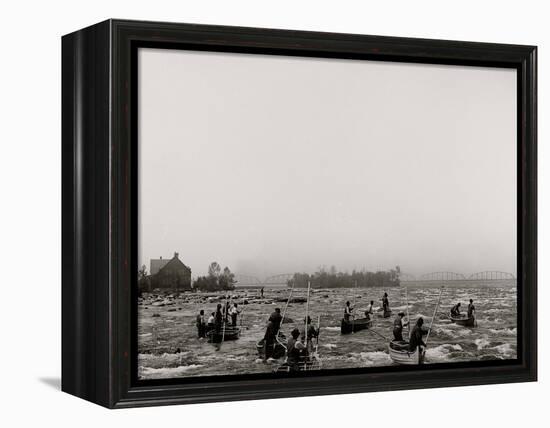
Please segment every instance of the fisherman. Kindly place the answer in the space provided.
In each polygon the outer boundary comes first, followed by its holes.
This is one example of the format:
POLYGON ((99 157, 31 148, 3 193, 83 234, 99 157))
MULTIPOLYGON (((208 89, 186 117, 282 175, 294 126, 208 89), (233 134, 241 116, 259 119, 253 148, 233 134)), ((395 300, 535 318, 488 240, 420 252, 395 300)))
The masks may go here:
POLYGON ((354 308, 351 307, 349 301, 346 301, 346 304, 344 312, 344 321, 346 322, 350 322, 350 317, 351 319, 352 313, 354 308))
POLYGON ((300 350, 295 348, 296 343, 298 342, 298 338, 300 335, 299 329, 295 328, 291 332, 291 336, 287 342, 287 361, 288 365, 292 368, 299 360, 300 354, 300 350))
POLYGON ((212 312, 209 318, 208 319, 206 327, 206 332, 210 331, 215 328, 215 312, 212 312))
POLYGON ((226 296, 226 302, 223 309, 223 314, 224 322, 227 324, 230 311, 230 305, 229 296, 226 296))
POLYGON ((198 338, 204 338, 205 336, 205 327, 204 310, 200 310, 200 312, 198 316, 197 314, 196 321, 196 325, 198 332, 198 338))
POLYGON ((234 303, 233 307, 230 308, 229 313, 231 317, 232 323, 233 326, 237 326, 237 319, 238 315, 242 312, 238 309, 238 304, 236 303, 234 303))
POLYGON ((475 307, 473 303, 473 299, 471 299, 469 300, 468 311, 468 318, 470 318, 474 316, 475 314, 475 307))
POLYGON ((264 297, 264 287, 262 287, 260 291, 261 295, 262 300, 264 297))
POLYGON ((275 311, 270 315, 269 320, 269 321, 273 323, 274 335, 277 335, 278 331, 279 331, 282 320, 282 317, 280 308, 275 308, 275 311))
POLYGON ((215 317, 214 321, 214 325, 216 332, 220 332, 222 329, 224 318, 222 312, 222 305, 218 303, 216 310, 214 317, 215 317))
POLYGON ((385 292, 382 299, 382 305, 384 313, 388 312, 390 310, 389 305, 388 294, 385 292))
POLYGON ((460 302, 458 303, 452 307, 450 312, 452 317, 460 317, 461 313, 460 312, 460 308, 461 304, 460 302))
POLYGON ((422 327, 424 322, 421 316, 417 321, 415 326, 412 331, 409 342, 409 352, 415 352, 417 348, 421 348, 418 350, 421 352, 426 346, 422 339, 423 335, 427 333, 422 327))
MULTIPOLYGON (((319 333, 317 328, 311 324, 311 317, 307 316, 307 341, 306 346, 308 353, 312 353, 313 349, 313 338, 317 338, 319 333)), ((304 337, 306 336, 305 333, 305 329, 301 334, 303 338, 304 337)), ((304 323, 306 323, 306 319, 304 319, 304 323)))
POLYGON ((271 358, 273 353, 274 345, 276 334, 274 324, 271 320, 268 321, 266 331, 264 337, 264 362, 271 358))
POLYGON ((288 339, 287 344, 287 363, 291 371, 295 371, 299 370, 299 364, 302 358, 303 353, 306 351, 306 345, 304 344, 304 340, 303 336, 299 342, 298 338, 300 334, 299 330, 296 328, 291 331, 291 338, 288 339))
POLYGON ((369 321, 374 312, 374 302, 375 301, 371 300, 365 311, 365 318, 369 321))
POLYGON ((399 312, 395 320, 394 321, 394 326, 393 330, 394 340, 397 341, 403 341, 402 330, 403 332, 403 327, 409 325, 409 320, 405 321, 404 319, 405 313, 401 311, 402 312, 399 312))

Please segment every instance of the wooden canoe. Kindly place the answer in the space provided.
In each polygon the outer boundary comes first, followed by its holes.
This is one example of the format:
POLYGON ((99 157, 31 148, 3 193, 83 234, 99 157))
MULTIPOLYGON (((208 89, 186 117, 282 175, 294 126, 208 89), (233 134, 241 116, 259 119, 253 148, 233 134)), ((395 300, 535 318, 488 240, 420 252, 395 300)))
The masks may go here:
POLYGON ((301 361, 297 365, 291 366, 286 362, 274 369, 274 372, 279 373, 284 373, 300 371, 298 372, 306 371, 319 370, 323 367, 321 361, 317 355, 313 354, 312 356, 306 357, 301 361))
POLYGON ((450 316, 451 323, 452 322, 462 326, 469 327, 474 327, 475 323, 475 316, 468 317, 465 315, 458 316, 460 317, 450 316))
POLYGON ((361 319, 357 319, 350 321, 341 320, 341 334, 348 334, 362 330, 367 329, 372 325, 373 321, 372 319, 362 318, 361 319))
POLYGON ((410 351, 408 342, 404 341, 391 341, 388 347, 390 357, 392 361, 398 364, 405 365, 415 365, 422 364, 423 360, 423 353, 419 352, 418 346, 415 351, 410 351))
POLYGON ((237 340, 240 336, 240 331, 241 331, 240 327, 230 326, 226 326, 225 329, 221 329, 220 331, 212 330, 208 331, 206 334, 209 343, 221 343, 223 339, 223 341, 237 340))

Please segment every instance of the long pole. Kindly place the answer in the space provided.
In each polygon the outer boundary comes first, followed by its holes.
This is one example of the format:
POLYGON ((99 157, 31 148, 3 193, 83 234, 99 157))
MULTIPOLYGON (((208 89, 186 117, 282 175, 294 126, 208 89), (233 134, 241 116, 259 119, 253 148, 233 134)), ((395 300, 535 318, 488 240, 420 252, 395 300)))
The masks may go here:
POLYGON ((308 326, 309 306, 310 286, 311 284, 309 280, 308 282, 307 297, 306 304, 306 308, 305 325, 305 329, 304 334, 305 332, 305 339, 306 345, 307 347, 308 330, 308 326))
POLYGON ((290 300, 293 292, 294 284, 293 285, 290 291, 289 296, 286 303, 285 308, 284 308, 281 320, 281 324, 282 326, 286 313, 287 309, 289 305, 290 300))
MULTIPOLYGON (((351 308, 355 311, 356 302, 357 292, 356 293, 357 285, 357 279, 355 282, 354 293, 353 308, 351 308)), ((355 313, 353 313, 352 316, 352 334, 354 333, 354 329, 355 313)))
POLYGON ((224 318, 222 336, 221 343, 223 343, 224 342, 226 325, 227 324, 228 310, 228 300, 226 295, 226 297, 224 311, 224 318))
POLYGON ((316 353, 318 353, 319 340, 320 332, 320 318, 321 316, 319 314, 318 318, 318 322, 317 326, 318 326, 317 330, 316 345, 316 353))
POLYGON ((286 345, 280 342, 279 337, 280 337, 280 333, 285 317, 287 309, 289 305, 290 300, 293 292, 294 284, 293 284, 291 288, 287 302, 284 308, 283 313, 281 319, 280 327, 278 331, 277 330, 276 341, 286 348, 286 345))
MULTIPOLYGON (((311 283, 309 280, 308 282, 307 296, 306 305, 305 328, 304 332, 306 349, 307 349, 308 331, 308 327, 309 307, 309 303, 310 289, 311 283)), ((304 361, 304 371, 307 370, 307 361, 308 360, 304 361)))
POLYGON ((409 309, 408 294, 408 290, 407 286, 405 286, 406 298, 406 306, 407 314, 408 330, 409 342, 410 340, 410 334, 411 336, 410 325, 409 309))
POLYGON ((436 305, 432 318, 428 332, 425 343, 427 348, 428 339, 430 335, 435 317, 439 306, 442 294, 444 287, 442 287, 440 291, 440 292, 437 304, 436 305))

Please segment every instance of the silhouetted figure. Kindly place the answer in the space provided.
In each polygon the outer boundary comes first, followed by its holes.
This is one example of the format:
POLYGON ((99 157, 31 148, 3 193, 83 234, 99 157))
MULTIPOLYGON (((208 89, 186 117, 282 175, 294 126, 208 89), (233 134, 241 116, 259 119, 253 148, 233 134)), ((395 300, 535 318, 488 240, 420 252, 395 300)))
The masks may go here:
POLYGON ((204 338, 205 336, 206 330, 206 326, 204 316, 204 310, 200 310, 200 312, 198 316, 197 314, 196 321, 196 325, 198 333, 198 338, 204 338))
POLYGON ((280 308, 275 308, 274 312, 270 315, 269 320, 269 321, 273 323, 273 328, 275 336, 279 331, 282 320, 282 317, 280 308))
POLYGON ((399 312, 397 317, 395 318, 394 323, 393 333, 395 342, 396 341, 403 341, 403 335, 402 337, 403 327, 409 324, 409 321, 405 322, 404 318, 405 314, 403 312, 399 312))
POLYGON ((451 316, 456 317, 460 317, 461 313, 460 312, 460 308, 461 304, 459 303, 458 303, 452 307, 451 310, 451 316))
POLYGON ((344 310, 344 321, 349 322, 354 308, 351 307, 349 301, 346 301, 345 307, 344 310))
POLYGON ((420 352, 422 352, 422 347, 426 348, 426 344, 423 342, 422 338, 427 332, 422 328, 423 324, 423 319, 421 316, 417 321, 415 326, 412 331, 409 343, 409 351, 414 352, 418 347, 420 352))

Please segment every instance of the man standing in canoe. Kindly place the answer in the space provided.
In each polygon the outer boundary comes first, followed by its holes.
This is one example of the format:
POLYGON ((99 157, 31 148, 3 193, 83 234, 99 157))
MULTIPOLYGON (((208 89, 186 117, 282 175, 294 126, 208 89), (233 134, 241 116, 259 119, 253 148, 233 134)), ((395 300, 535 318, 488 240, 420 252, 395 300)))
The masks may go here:
POLYGON ((282 317, 280 308, 275 308, 275 311, 270 315, 269 320, 273 325, 273 331, 276 336, 280 328, 280 325, 282 321, 282 317))
POLYGON ((375 301, 371 300, 365 311, 365 318, 369 321, 374 312, 374 302, 375 301))
POLYGON ((237 318, 241 311, 238 308, 238 304, 236 303, 234 303, 233 307, 230 308, 229 313, 231 317, 232 323, 233 326, 237 326, 237 318))
POLYGON ((469 302, 470 302, 468 306, 468 318, 470 318, 475 315, 475 307, 473 303, 473 299, 470 299, 469 302))
POLYGON ((390 311, 389 304, 388 294, 385 292, 383 296, 382 303, 382 305, 384 313, 390 311))
POLYGON ((418 347, 421 353, 426 346, 422 338, 427 332, 422 328, 423 324, 423 319, 421 316, 417 321, 415 326, 412 331, 409 343, 409 352, 415 352, 418 347))
POLYGON ((274 328, 274 323, 269 319, 264 337, 264 362, 271 358, 273 354, 274 345, 276 336, 276 332, 274 328))
POLYGON ((204 310, 200 310, 200 312, 198 316, 197 314, 196 321, 196 325, 198 332, 198 338, 204 338, 205 336, 205 332, 206 328, 204 316, 204 310))
POLYGON ((460 306, 461 306, 460 302, 459 302, 451 308, 451 316, 454 317, 460 317, 460 306))
MULTIPOLYGON (((311 322, 311 317, 307 316, 307 340, 306 347, 309 354, 313 351, 313 339, 317 337, 319 332, 318 333, 318 329, 313 326, 311 322)), ((306 337, 305 333, 306 329, 301 332, 302 337, 306 337)), ((304 322, 306 321, 304 318, 304 322)))
POLYGON ((218 303, 216 310, 214 322, 216 332, 218 332, 218 333, 222 330, 223 322, 224 322, 223 318, 222 309, 222 305, 218 303))
POLYGON ((207 324, 205 329, 205 333, 206 333, 214 329, 215 329, 215 312, 212 312, 209 318, 208 319, 207 324))
POLYGON ((352 315, 353 309, 350 305, 350 302, 348 301, 347 300, 344 312, 344 321, 346 322, 350 322, 350 319, 352 315))
POLYGON ((287 363, 289 366, 291 371, 299 370, 299 364, 301 360, 302 354, 305 352, 306 346, 302 341, 297 341, 300 334, 299 330, 296 327, 291 333, 291 338, 288 339, 287 346, 287 363))
POLYGON ((403 327, 409 325, 408 319, 405 323, 404 316, 405 316, 404 312, 399 312, 397 316, 394 321, 394 326, 393 330, 394 340, 397 341, 403 341, 402 330, 403 332, 403 327))

